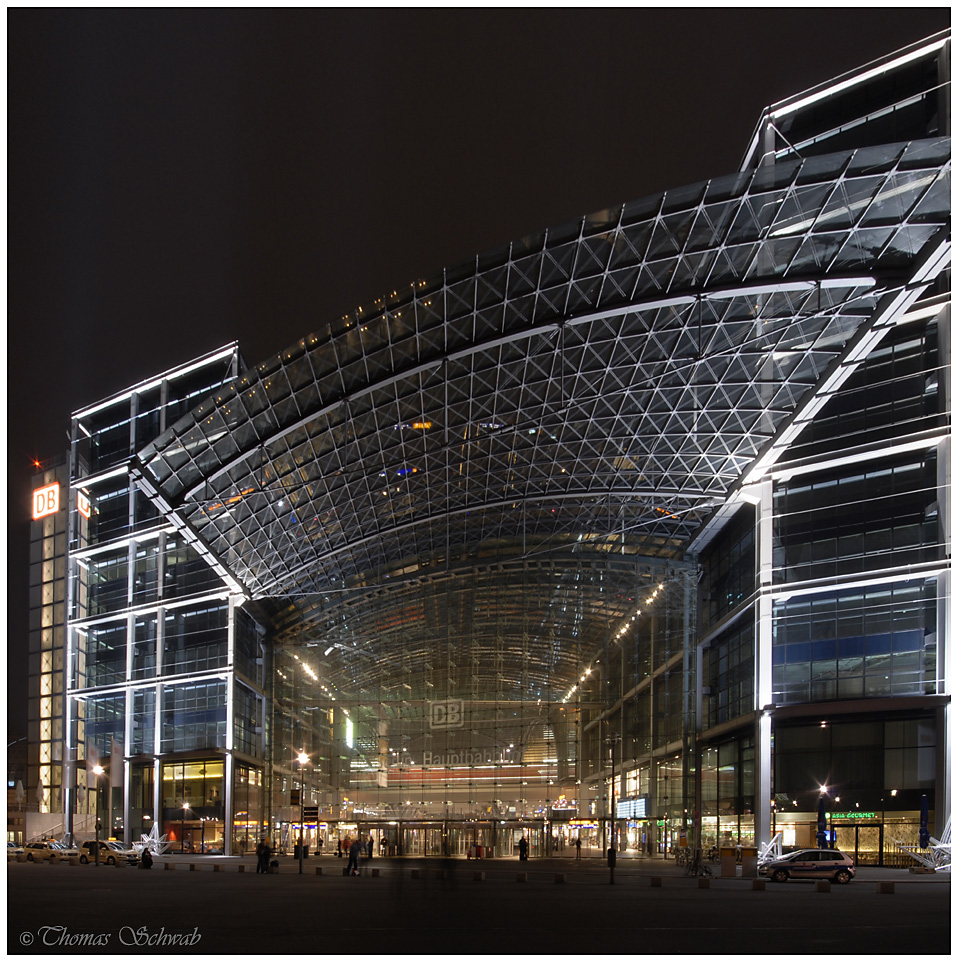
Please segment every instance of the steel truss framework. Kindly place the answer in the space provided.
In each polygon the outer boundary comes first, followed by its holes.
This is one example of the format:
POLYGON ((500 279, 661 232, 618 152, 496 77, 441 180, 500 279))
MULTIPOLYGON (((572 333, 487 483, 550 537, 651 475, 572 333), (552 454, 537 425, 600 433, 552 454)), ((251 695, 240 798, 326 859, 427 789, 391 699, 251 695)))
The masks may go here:
POLYGON ((917 296, 948 236, 950 140, 946 138, 855 150, 774 164, 629 203, 526 238, 361 307, 259 365, 185 417, 139 454, 142 482, 273 615, 280 642, 320 645, 355 698, 365 686, 381 697, 438 698, 430 667, 467 643, 485 652, 473 665, 470 697, 513 685, 517 696, 559 697, 634 602, 636 586, 666 579, 695 536, 798 410, 853 354, 855 341, 907 291, 917 296))

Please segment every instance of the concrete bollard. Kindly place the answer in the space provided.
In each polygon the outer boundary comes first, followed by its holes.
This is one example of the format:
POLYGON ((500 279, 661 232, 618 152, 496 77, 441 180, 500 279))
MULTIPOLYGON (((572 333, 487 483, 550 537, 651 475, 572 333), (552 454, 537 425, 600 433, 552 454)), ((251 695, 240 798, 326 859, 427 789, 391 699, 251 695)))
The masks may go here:
POLYGON ((315 874, 320 876, 324 873, 323 872, 322 866, 316 866, 315 869, 315 874))
POLYGON ((482 871, 474 871, 473 876, 473 881, 485 881, 486 873, 482 871))
POLYGON ((189 871, 193 871, 197 870, 197 867, 196 863, 189 863, 189 871))
POLYGON ((279 874, 279 867, 271 865, 268 868, 268 874, 279 874))
POLYGON ((754 878, 752 880, 751 889, 754 891, 766 891, 766 880, 763 878, 754 878))
MULTIPOLYGON (((371 868, 371 876, 379 878, 380 874, 380 868, 371 868)), ((321 874, 319 870, 317 870, 317 874, 321 874)))
POLYGON ((566 881, 566 877, 565 873, 554 873, 554 882, 558 884, 564 884, 566 881))
POLYGON ((165 862, 164 865, 164 870, 174 870, 176 865, 172 862, 165 862))
POLYGON ((698 889, 708 889, 710 886, 710 879, 707 877, 700 877, 698 880, 698 889))
POLYGON ((830 892, 831 886, 830 880, 826 879, 817 879, 816 882, 816 892, 830 892))
POLYGON ((240 865, 239 863, 238 869, 239 873, 244 873, 246 869, 245 865, 241 863, 240 865))
POLYGON ((878 881, 877 886, 877 894, 894 894, 895 888, 895 883, 892 881, 878 881))
POLYGON ((524 872, 519 872, 516 876, 516 882, 524 883, 528 881, 528 873, 524 872))
POLYGON ((662 877, 653 876, 650 880, 651 884, 651 887, 662 887, 662 877))
POLYGON ((213 871, 216 872, 222 872, 223 870, 223 864, 221 863, 214 863, 213 867, 213 871))

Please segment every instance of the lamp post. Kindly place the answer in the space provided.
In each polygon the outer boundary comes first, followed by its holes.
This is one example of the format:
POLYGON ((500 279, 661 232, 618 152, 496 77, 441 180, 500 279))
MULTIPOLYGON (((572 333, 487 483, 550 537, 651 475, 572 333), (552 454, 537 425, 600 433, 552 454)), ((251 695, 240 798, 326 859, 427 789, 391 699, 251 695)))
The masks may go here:
POLYGON ((305 789, 304 768, 305 764, 309 761, 309 757, 306 753, 301 751, 297 757, 300 767, 300 825, 299 848, 299 874, 303 874, 304 842, 304 801, 305 789))
POLYGON ((105 771, 101 765, 98 764, 93 767, 93 772, 95 776, 95 789, 96 793, 95 808, 95 866, 98 866, 100 861, 99 838, 100 829, 101 825, 100 820, 100 777, 105 771))
POLYGON ((181 854, 183 854, 185 850, 185 814, 189 807, 185 801, 182 805, 181 818, 181 854))
POLYGON ((610 753, 611 774, 610 787, 610 849, 615 849, 615 774, 614 761, 615 747, 620 737, 618 733, 612 731, 606 739, 606 743, 609 747, 610 753))
MULTIPOLYGON (((885 814, 886 808, 885 793, 884 789, 881 800, 882 811, 881 816, 879 847, 879 866, 884 866, 885 831, 885 814)), ((897 789, 892 789, 887 793, 892 797, 897 797, 897 789)))

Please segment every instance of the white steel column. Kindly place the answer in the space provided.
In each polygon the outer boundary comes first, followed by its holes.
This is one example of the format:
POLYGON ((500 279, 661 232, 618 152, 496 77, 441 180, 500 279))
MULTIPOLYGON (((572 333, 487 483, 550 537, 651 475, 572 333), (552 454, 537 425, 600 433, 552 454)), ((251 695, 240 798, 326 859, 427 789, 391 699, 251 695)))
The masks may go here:
POLYGON ((758 847, 771 840, 771 807, 772 737, 771 715, 772 697, 772 646, 773 532, 773 484, 768 478, 755 486, 756 522, 756 558, 759 575, 758 595, 755 605, 755 649, 754 682, 756 718, 755 729, 755 841, 758 847))
POLYGON ((230 595, 228 603, 227 647, 226 704, 225 758, 224 773, 224 855, 232 855, 232 840, 234 797, 234 766, 233 762, 234 736, 234 687, 236 683, 235 670, 235 625, 237 605, 244 600, 242 596, 230 595))

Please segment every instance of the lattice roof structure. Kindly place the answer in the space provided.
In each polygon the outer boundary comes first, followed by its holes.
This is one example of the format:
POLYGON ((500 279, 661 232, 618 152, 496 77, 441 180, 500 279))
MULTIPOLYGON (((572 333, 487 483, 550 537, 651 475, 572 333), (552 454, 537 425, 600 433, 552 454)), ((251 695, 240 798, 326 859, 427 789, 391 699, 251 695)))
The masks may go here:
POLYGON ((249 593, 271 610, 279 642, 322 647, 347 679, 397 697, 431 697, 435 667, 471 650, 475 693, 507 683, 521 693, 556 697, 578 674, 584 657, 635 604, 636 584, 668 582, 703 526, 757 469, 773 461, 874 342, 933 279, 948 249, 950 139, 938 138, 788 160, 636 201, 527 237, 404 288, 339 318, 243 375, 140 452, 143 482, 249 593), (416 665, 398 687, 397 664, 416 665))

